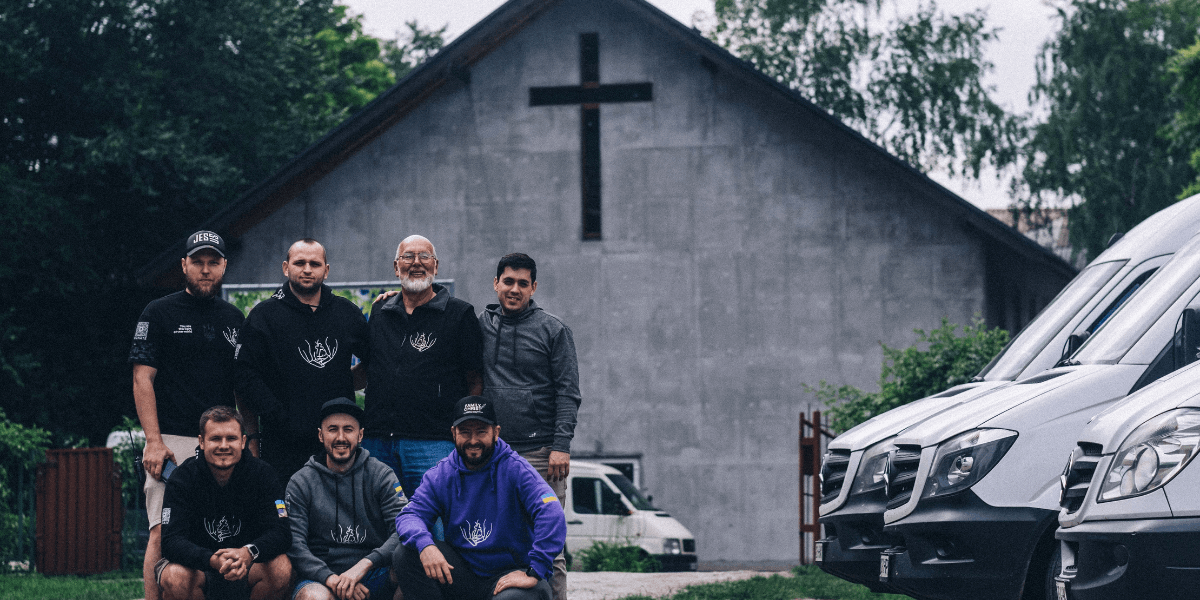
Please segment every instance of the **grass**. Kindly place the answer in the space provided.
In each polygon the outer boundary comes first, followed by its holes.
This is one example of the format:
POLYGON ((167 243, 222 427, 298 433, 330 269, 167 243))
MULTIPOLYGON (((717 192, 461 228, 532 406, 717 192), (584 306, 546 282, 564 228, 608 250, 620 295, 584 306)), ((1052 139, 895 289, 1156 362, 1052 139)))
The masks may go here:
MULTIPOLYGON (((793 569, 791 577, 775 575, 739 581, 692 585, 675 594, 669 600, 794 600, 800 598, 839 600, 908 600, 905 596, 872 593, 863 586, 850 583, 827 574, 814 567, 800 566, 793 569)), ((69 576, 49 577, 38 574, 0 574, 0 600, 132 600, 143 596, 140 572, 115 572, 107 574, 82 577, 69 576)), ((645 596, 630 596, 622 600, 654 600, 645 596)))
MULTIPOLYGON (((909 600, 907 596, 871 593, 866 587, 848 582, 827 574, 812 566, 798 566, 793 569, 791 578, 775 574, 769 577, 756 576, 748 580, 692 585, 675 594, 669 600, 794 600, 800 598, 839 600, 909 600)), ((656 600, 646 596, 631 596, 621 600, 656 600)))
POLYGON ((140 572, 118 572, 89 576, 64 576, 48 577, 40 574, 12 573, 0 574, 0 600, 131 600, 144 597, 141 574, 140 572))

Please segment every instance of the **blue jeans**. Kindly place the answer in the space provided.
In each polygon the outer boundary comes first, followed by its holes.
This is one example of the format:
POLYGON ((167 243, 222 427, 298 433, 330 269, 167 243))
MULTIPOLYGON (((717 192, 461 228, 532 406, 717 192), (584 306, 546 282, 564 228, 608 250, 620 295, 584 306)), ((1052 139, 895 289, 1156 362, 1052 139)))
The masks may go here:
MULTIPOLYGON (((390 467, 396 473, 406 495, 411 499, 418 489, 424 473, 455 451, 454 443, 449 441, 373 438, 364 438, 361 445, 372 456, 390 467)), ((434 539, 443 540, 443 526, 439 518, 433 531, 434 539)))

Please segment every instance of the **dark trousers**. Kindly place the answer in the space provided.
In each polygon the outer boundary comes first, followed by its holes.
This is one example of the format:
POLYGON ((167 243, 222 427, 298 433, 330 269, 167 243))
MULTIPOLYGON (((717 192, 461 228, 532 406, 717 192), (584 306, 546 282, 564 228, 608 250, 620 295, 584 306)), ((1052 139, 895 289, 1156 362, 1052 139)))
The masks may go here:
POLYGON ((494 596, 492 592, 499 579, 511 571, 525 571, 527 567, 515 565, 510 569, 506 569, 491 577, 480 577, 473 572, 454 548, 445 542, 437 541, 436 545, 453 569, 451 575, 453 583, 448 585, 442 584, 426 576, 418 551, 403 544, 394 556, 393 569, 406 600, 551 600, 551 587, 547 581, 541 580, 531 589, 509 588, 494 596))

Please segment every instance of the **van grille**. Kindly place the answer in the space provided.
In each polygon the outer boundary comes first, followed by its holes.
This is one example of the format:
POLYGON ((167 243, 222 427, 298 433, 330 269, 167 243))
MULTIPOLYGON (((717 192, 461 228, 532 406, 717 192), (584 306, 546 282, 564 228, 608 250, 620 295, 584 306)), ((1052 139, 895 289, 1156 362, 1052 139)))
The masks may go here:
POLYGON ((1066 468, 1061 478, 1060 506, 1069 514, 1078 511, 1084 500, 1091 481, 1095 474, 1097 465, 1102 453, 1102 448, 1099 444, 1085 443, 1081 442, 1073 452, 1066 468))
POLYGON ((830 451, 825 455, 820 472, 821 482, 822 504, 837 498, 843 486, 850 457, 850 450, 835 449, 830 451))
POLYGON ((917 472, 920 462, 921 450, 919 446, 902 445, 893 450, 889 457, 887 469, 886 490, 888 500, 887 505, 888 510, 902 506, 907 503, 913 491, 917 472))

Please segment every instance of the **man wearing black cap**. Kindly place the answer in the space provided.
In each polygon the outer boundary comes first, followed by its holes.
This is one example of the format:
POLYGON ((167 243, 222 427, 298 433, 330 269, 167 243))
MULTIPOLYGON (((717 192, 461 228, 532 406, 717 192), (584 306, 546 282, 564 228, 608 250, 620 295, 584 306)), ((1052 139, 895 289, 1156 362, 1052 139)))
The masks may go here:
MULTIPOLYGON (((315 240, 305 239, 293 243, 281 267, 287 280, 272 297, 256 305, 247 317, 237 352, 237 388, 239 395, 262 419, 261 456, 276 469, 285 480, 301 468, 320 447, 312 435, 320 420, 318 413, 322 404, 330 398, 344 397, 353 398, 357 386, 351 371, 352 355, 366 361, 369 350, 366 318, 354 303, 337 295, 324 283, 330 271, 325 248, 315 240)), ((257 431, 251 418, 250 431, 257 431)))
POLYGON ((363 411, 351 399, 339 398, 325 403, 321 408, 318 438, 324 449, 323 455, 313 456, 288 482, 286 497, 292 532, 292 545, 288 553, 300 581, 295 588, 294 600, 360 600, 368 595, 374 600, 394 597, 396 586, 390 572, 391 559, 399 544, 394 528, 395 518, 408 501, 393 471, 361 448, 363 411))
POLYGON ((456 403, 452 430, 456 450, 426 473, 422 484, 396 520, 396 528, 402 545, 394 567, 404 597, 410 600, 453 598, 461 600, 549 600, 552 593, 547 578, 551 576, 553 559, 564 547, 566 532, 564 512, 553 491, 535 469, 501 440, 491 400, 478 396, 469 396, 456 403), (430 528, 438 518, 445 522, 445 541, 434 541, 430 528))
POLYGON ((154 566, 161 557, 160 517, 165 489, 164 469, 170 470, 194 454, 200 432, 197 425, 203 412, 212 406, 235 404, 232 376, 235 347, 244 317, 239 310, 219 297, 221 282, 227 266, 224 240, 213 231, 198 231, 187 238, 181 265, 185 280, 185 289, 154 301, 147 305, 138 321, 134 334, 129 359, 133 366, 133 390, 137 414, 146 438, 143 461, 146 471, 145 493, 150 532, 143 568, 146 600, 159 599, 159 588, 154 579, 154 566))

